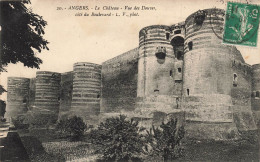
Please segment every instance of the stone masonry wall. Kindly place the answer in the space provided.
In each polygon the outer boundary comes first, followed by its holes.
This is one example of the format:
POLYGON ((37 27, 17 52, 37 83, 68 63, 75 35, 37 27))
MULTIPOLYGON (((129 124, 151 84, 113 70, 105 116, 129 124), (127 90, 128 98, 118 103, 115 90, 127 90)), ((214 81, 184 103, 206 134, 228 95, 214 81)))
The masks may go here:
POLYGON ((251 109, 251 87, 252 77, 251 66, 240 61, 236 59, 232 61, 231 66, 233 73, 230 77, 233 81, 233 84, 231 90, 232 107, 233 111, 233 118, 236 125, 238 129, 242 131, 247 130, 252 130, 256 129, 256 126, 253 117, 251 109))
POLYGON ((71 107, 72 98, 73 86, 73 71, 69 72, 63 73, 61 75, 61 87, 60 102, 59 117, 66 116, 66 115, 69 111, 71 107))
POLYGON ((86 124, 92 125, 97 123, 98 121, 98 116, 100 112, 100 104, 101 82, 101 65, 87 62, 79 62, 74 64, 73 69, 74 75, 73 80, 73 84, 72 101, 71 106, 70 115, 75 115, 83 118, 83 120, 88 123, 86 124))
POLYGON ((138 52, 138 48, 129 51, 107 61, 102 64, 102 95, 101 108, 101 112, 107 112, 120 111, 123 109, 127 111, 134 110, 135 104, 135 99, 137 95, 137 71, 138 69, 137 64, 138 52))
POLYGON ((30 80, 29 78, 13 77, 8 77, 8 83, 7 92, 8 90, 7 97, 7 106, 6 111, 7 111, 5 115, 6 118, 15 117, 19 115, 22 115, 26 113, 28 109, 29 97, 29 88, 30 80))
POLYGON ((30 79, 29 92, 29 109, 33 109, 32 108, 34 104, 35 100, 36 84, 36 78, 32 78, 30 79))
POLYGON ((252 104, 252 109, 255 121, 256 121, 258 128, 260 128, 260 93, 259 95, 260 91, 260 64, 256 64, 252 66, 252 94, 251 98, 252 104))

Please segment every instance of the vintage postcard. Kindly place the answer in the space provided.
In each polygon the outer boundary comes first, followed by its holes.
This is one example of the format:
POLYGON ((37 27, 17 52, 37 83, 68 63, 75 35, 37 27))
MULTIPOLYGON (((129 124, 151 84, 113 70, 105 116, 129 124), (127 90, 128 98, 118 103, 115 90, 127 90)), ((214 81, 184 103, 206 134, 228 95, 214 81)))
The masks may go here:
POLYGON ((259 161, 260 105, 260 55, 259 28, 260 2, 256 0, 160 0, 130 0, 126 1, 118 0, 0 0, 0 148, 0 161, 78 161, 155 161, 259 161))

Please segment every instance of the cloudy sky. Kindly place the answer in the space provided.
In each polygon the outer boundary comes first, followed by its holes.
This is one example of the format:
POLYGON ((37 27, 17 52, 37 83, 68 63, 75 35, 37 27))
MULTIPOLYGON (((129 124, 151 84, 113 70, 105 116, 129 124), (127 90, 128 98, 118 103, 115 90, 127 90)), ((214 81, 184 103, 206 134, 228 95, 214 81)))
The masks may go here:
MULTIPOLYGON (((64 72, 73 70, 73 63, 78 62, 87 62, 100 63, 138 46, 138 34, 140 29, 146 26, 157 24, 171 25, 185 20, 185 18, 197 10, 216 7, 226 9, 226 0, 213 0, 211 1, 201 0, 129 0, 31 0, 32 4, 28 6, 36 13, 42 16, 48 23, 45 29, 45 33, 44 38, 50 42, 49 47, 49 51, 46 50, 36 55, 43 60, 43 64, 40 66, 40 70, 47 71, 64 72), (81 12, 85 13, 86 11, 67 10, 71 6, 79 6, 88 6, 90 9, 89 14, 93 11, 97 13, 98 11, 94 11, 95 6, 103 8, 103 6, 119 7, 124 9, 126 5, 131 7, 138 6, 156 7, 156 10, 145 10, 139 11, 139 16, 129 18, 125 16, 115 17, 117 16, 107 17, 75 16, 76 13, 81 12), (57 7, 62 7, 64 10, 57 10, 57 7)), ((38 69, 30 69, 25 67, 21 64, 9 64, 7 68, 8 72, 0 75, 1 78, 0 83, 6 87, 7 76, 30 77, 35 77, 35 74, 38 69)), ((258 41, 258 48, 248 47, 238 47, 247 63, 252 64, 260 63, 260 42, 258 41)), ((247 0, 251 3, 260 3, 256 0, 247 0)), ((111 11, 115 14, 117 12, 122 13, 121 11, 111 11)), ((239 2, 247 2, 244 0, 236 0, 239 2)), ((0 97, 6 99, 6 94, 0 97)), ((110 11, 100 10, 105 13, 110 11)), ((128 13, 133 13, 130 11, 124 11, 128 13)))

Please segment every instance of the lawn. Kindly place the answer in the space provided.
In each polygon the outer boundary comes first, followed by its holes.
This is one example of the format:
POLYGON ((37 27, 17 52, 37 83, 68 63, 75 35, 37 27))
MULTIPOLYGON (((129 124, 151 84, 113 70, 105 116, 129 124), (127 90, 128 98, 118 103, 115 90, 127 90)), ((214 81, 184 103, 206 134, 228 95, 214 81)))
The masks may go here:
POLYGON ((92 152, 93 152, 88 143, 84 142, 77 142, 63 141, 59 141, 57 142, 46 142, 42 144, 44 148, 47 153, 52 154, 56 156, 62 156, 64 157, 66 161, 71 161, 81 159, 85 159, 86 161, 90 161, 89 157, 93 157, 92 152))
MULTIPOLYGON (((183 139, 183 146, 185 151, 183 156, 175 161, 239 161, 259 161, 259 141, 255 140, 250 136, 246 136, 239 140, 218 141, 210 140, 183 139)), ((51 139, 50 141, 48 136, 44 141, 42 136, 40 141, 37 136, 23 136, 22 141, 30 157, 31 161, 94 161, 98 156, 93 154, 93 147, 90 143, 81 141, 79 142, 74 142, 67 139, 51 139)), ((162 161, 155 157, 150 157, 144 161, 162 161)), ((43 136, 47 136, 46 132, 43 136)), ((258 130, 258 135, 260 132, 258 130)), ((83 141, 87 141, 86 139, 83 141)))
POLYGON ((231 141, 233 140, 227 141, 202 141, 195 140, 191 141, 187 141, 184 145, 185 151, 185 156, 178 160, 189 161, 217 161, 215 162, 224 161, 235 161, 233 162, 242 161, 259 161, 259 147, 258 143, 251 143, 248 141, 243 140, 231 141))

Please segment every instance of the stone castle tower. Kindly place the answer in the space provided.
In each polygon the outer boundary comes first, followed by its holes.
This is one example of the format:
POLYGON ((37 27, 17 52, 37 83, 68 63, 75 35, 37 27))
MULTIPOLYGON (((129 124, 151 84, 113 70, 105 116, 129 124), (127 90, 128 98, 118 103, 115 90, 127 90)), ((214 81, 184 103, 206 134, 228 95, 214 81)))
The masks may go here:
POLYGON ((82 117, 90 124, 97 123, 100 110, 100 105, 101 83, 101 65, 99 65, 91 63, 83 62, 78 62, 80 63, 75 63, 73 69, 74 67, 73 73, 74 71, 73 86, 72 98, 71 109, 71 113, 78 116, 82 117))
POLYGON ((9 117, 25 114, 27 111, 27 107, 29 100, 29 88, 30 80, 29 78, 13 77, 8 77, 8 84, 7 91, 8 89, 7 98, 8 108, 6 114, 4 115, 8 118, 11 118, 9 117))

